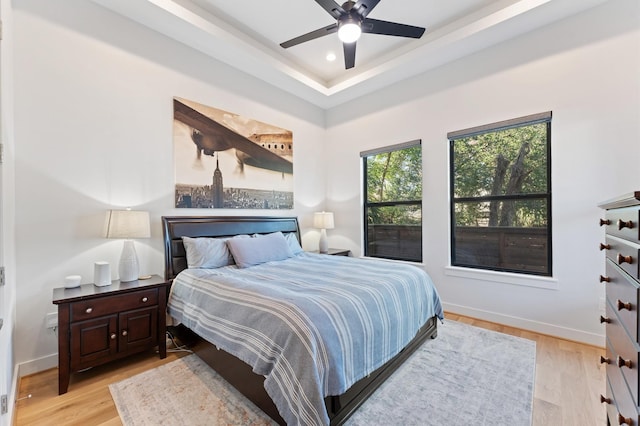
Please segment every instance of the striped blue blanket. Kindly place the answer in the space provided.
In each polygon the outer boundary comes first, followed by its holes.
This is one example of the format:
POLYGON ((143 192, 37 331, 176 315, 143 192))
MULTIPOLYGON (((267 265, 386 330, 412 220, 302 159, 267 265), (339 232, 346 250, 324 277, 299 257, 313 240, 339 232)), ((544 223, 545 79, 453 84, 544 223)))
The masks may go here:
POLYGON ((186 269, 174 279, 167 311, 176 321, 182 323, 216 346, 247 362, 256 373, 265 377, 265 388, 288 425, 327 425, 329 421, 324 404, 324 396, 342 394, 357 381, 371 373, 398 353, 414 337, 421 326, 432 316, 444 317, 438 294, 430 278, 422 268, 412 265, 375 260, 303 253, 291 258, 242 269, 232 266, 215 269, 186 269))

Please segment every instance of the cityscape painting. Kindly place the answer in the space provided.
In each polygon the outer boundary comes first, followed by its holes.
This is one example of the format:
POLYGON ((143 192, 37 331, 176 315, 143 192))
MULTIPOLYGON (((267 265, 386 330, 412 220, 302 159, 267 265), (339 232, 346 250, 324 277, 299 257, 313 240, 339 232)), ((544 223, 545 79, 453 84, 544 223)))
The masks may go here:
POLYGON ((175 207, 182 208, 276 209, 293 209, 293 139, 291 131, 225 111, 180 98, 174 98, 174 114, 173 129, 175 176, 175 207))

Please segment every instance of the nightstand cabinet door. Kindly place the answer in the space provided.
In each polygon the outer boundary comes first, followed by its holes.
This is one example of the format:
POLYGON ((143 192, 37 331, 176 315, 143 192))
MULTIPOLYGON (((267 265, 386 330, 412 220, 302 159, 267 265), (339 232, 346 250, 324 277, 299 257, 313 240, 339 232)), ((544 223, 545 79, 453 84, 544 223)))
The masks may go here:
POLYGON ((117 315, 111 315, 90 320, 83 321, 71 324, 70 329, 71 338, 70 341, 71 345, 70 349, 71 367, 72 370, 80 370, 97 364, 103 359, 109 359, 118 351, 117 328, 117 315))
POLYGON ((119 315, 119 352, 137 352, 146 348, 156 345, 158 341, 158 325, 157 327, 158 311, 157 306, 148 308, 125 312, 119 315))

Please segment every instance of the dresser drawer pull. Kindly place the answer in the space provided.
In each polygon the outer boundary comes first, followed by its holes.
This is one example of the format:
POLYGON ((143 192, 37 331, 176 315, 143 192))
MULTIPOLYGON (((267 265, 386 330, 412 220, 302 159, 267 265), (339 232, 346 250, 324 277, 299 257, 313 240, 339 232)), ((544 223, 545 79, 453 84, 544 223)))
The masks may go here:
POLYGON ((147 297, 143 297, 141 300, 143 303, 148 301, 148 298, 147 297))
POLYGON ((610 220, 606 219, 600 219, 600 226, 607 225, 608 225, 612 222, 610 220))
POLYGON ((618 264, 626 263, 631 264, 633 263, 633 257, 631 256, 625 256, 618 252, 617 259, 618 264))
POLYGON ((89 314, 92 313, 93 309, 90 307, 86 309, 85 312, 85 313, 89 314))
POLYGON ((632 426, 633 424, 633 420, 630 418, 625 418, 622 414, 618 413, 618 421, 619 425, 628 424, 626 425, 632 426))
POLYGON ((625 303, 618 299, 617 302, 617 309, 620 311, 624 309, 631 311, 632 309, 632 304, 629 302, 625 303))
POLYGON ((617 363, 618 367, 623 368, 621 367, 626 367, 630 369, 632 369, 633 365, 631 361, 630 360, 626 360, 623 358, 619 356, 617 358, 617 363))
POLYGON ((607 398, 601 394, 600 395, 600 402, 603 403, 611 404, 611 399, 609 398, 607 398))
POLYGON ((117 336, 117 334, 116 333, 112 333, 110 336, 111 340, 115 340, 117 336))
POLYGON ((603 364, 610 364, 610 359, 608 358, 603 357, 605 356, 600 356, 600 363, 603 364))
POLYGON ((617 223, 618 227, 618 230, 622 230, 624 228, 632 229, 634 228, 634 224, 633 221, 629 220, 630 221, 624 221, 620 219, 619 219, 617 223))
POLYGON ((600 251, 607 249, 606 250, 612 249, 611 248, 610 244, 606 244, 600 243, 600 251))
POLYGON ((605 317, 601 315, 600 318, 600 323, 611 323, 611 320, 610 319, 605 317))
POLYGON ((611 280, 610 278, 602 275, 601 274, 599 280, 602 284, 602 282, 610 282, 611 280))
POLYGON ((128 335, 128 331, 127 330, 123 330, 122 332, 122 336, 126 336, 128 335))

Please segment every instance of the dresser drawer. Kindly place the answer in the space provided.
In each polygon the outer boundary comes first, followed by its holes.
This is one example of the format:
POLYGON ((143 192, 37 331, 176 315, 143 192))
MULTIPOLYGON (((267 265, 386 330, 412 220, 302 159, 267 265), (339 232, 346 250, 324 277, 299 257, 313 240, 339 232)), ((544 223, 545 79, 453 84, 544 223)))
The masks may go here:
POLYGON ((158 304, 158 289, 154 288, 130 293, 104 297, 97 299, 90 299, 71 303, 70 309, 71 315, 71 321, 84 320, 127 310, 152 306, 158 304))
POLYGON ((609 235, 613 235, 628 240, 636 242, 640 242, 640 228, 639 224, 640 214, 640 210, 637 205, 631 207, 608 210, 605 217, 608 222, 606 225, 606 233, 609 235))
POLYGON ((638 384, 638 362, 639 354, 637 348, 637 344, 632 341, 623 327, 615 319, 615 314, 613 314, 606 328, 608 341, 615 356, 610 358, 610 363, 607 367, 607 371, 611 368, 619 369, 629 385, 633 400, 637 402, 639 393, 638 384))
MULTIPOLYGON (((639 341, 638 330, 638 304, 640 292, 640 284, 630 278, 609 260, 606 263, 606 272, 608 281, 606 284, 606 293, 608 301, 614 309, 617 315, 629 334, 635 341, 639 341)), ((612 319, 615 315, 607 312, 607 316, 612 319)))
POLYGON ((640 253, 640 245, 622 240, 618 238, 607 236, 605 245, 606 257, 616 264, 635 279, 640 279, 638 257, 640 253))
POLYGON ((631 419, 634 426, 640 425, 640 417, 638 413, 637 405, 632 395, 629 390, 620 368, 615 363, 617 355, 611 347, 610 341, 608 342, 607 349, 607 358, 613 361, 607 364, 606 371, 614 398, 614 404, 617 409, 613 418, 609 417, 612 424, 625 424, 619 421, 619 415, 626 419, 631 419))

